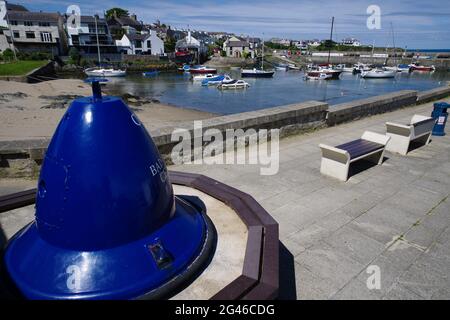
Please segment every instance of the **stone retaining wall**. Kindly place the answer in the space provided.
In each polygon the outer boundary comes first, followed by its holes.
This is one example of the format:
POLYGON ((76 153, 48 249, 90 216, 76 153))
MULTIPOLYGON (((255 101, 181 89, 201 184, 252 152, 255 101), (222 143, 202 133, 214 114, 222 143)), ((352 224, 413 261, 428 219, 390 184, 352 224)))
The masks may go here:
POLYGON ((342 123, 358 119, 364 117, 377 114, 392 111, 407 106, 416 104, 417 100, 417 91, 409 90, 405 90, 397 92, 391 93, 360 100, 353 101, 332 106, 328 112, 327 125, 331 126, 342 123))
POLYGON ((419 104, 437 100, 440 99, 450 96, 450 86, 445 86, 437 88, 426 91, 420 92, 418 93, 417 102, 419 104))

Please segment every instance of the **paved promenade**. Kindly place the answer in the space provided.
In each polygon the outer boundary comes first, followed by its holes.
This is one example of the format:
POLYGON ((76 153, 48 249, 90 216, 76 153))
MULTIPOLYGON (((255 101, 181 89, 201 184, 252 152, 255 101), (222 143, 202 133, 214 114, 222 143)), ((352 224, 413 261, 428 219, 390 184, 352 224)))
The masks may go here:
POLYGON ((324 143, 335 145, 360 137, 364 130, 385 133, 385 121, 408 123, 413 114, 430 115, 432 103, 368 118, 304 135, 293 136, 280 141, 280 170, 276 176, 259 176, 259 168, 254 166, 208 165, 194 165, 172 166, 170 170, 189 171, 204 174, 252 194, 273 216, 280 224, 280 240, 287 250, 282 253, 281 270, 281 298, 320 299, 450 299, 450 161, 450 136, 432 138, 431 144, 413 151, 406 157, 386 153, 384 165, 367 168, 351 177, 346 183, 322 176, 320 170, 321 154, 317 144, 324 143), (381 273, 381 289, 368 290, 366 283, 369 275, 366 270, 369 265, 379 266, 381 273))
MULTIPOLYGON (((193 165, 171 166, 170 170, 192 172, 204 174, 249 193, 259 201, 280 224, 281 253, 280 274, 281 279, 280 298, 319 299, 450 299, 450 166, 450 135, 443 137, 433 137, 430 145, 416 149, 406 157, 386 153, 383 165, 369 167, 360 166, 346 184, 321 175, 319 171, 321 155, 318 143, 336 145, 360 137, 364 130, 385 133, 385 121, 407 123, 413 114, 430 115, 432 103, 367 118, 342 125, 280 140, 280 169, 278 174, 273 176, 260 176, 258 166, 232 165, 193 165), (368 290, 366 283, 368 278, 367 267, 374 265, 380 267, 381 289, 368 290)), ((25 189, 35 182, 23 180, 0 180, 0 194, 25 189)), ((22 219, 7 216, 3 213, 3 219, 22 219)))

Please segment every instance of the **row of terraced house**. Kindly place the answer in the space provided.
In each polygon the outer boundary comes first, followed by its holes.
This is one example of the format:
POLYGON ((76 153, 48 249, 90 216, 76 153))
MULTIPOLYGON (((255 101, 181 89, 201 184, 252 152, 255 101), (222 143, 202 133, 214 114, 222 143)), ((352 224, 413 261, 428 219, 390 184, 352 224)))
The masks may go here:
POLYGON ((96 54, 98 45, 102 53, 146 54, 151 55, 165 55, 164 44, 156 29, 137 20, 136 15, 124 16, 114 16, 108 19, 104 17, 83 15, 79 16, 46 12, 33 12, 21 5, 6 3, 2 1, 4 8, 7 12, 0 24, 0 53, 8 48, 24 52, 46 52, 55 55, 66 55, 71 47, 77 48, 81 54, 96 54))

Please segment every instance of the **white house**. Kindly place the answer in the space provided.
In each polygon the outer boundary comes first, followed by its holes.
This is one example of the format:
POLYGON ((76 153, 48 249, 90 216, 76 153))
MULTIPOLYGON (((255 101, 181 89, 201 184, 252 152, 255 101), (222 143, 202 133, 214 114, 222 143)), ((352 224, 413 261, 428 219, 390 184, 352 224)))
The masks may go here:
POLYGON ((250 48, 250 43, 247 41, 238 38, 233 36, 226 40, 223 44, 223 51, 225 51, 227 57, 233 57, 240 58, 245 56, 245 54, 250 54, 251 58, 254 58, 254 52, 255 51, 250 48))
POLYGON ((321 41, 317 39, 312 40, 308 41, 308 45, 312 47, 317 47, 321 45, 321 41))
POLYGON ((361 45, 360 41, 354 38, 347 38, 343 39, 341 43, 342 43, 342 45, 350 46, 354 46, 357 47, 361 46, 361 45))
POLYGON ((177 41, 175 48, 177 52, 188 52, 192 54, 193 60, 199 63, 207 57, 208 48, 203 41, 197 39, 192 36, 191 31, 189 31, 186 37, 182 39, 177 41))
POLYGON ((152 30, 149 30, 148 33, 136 34, 138 33, 132 33, 124 34, 120 40, 116 40, 116 45, 121 52, 128 54, 138 54, 161 55, 165 55, 164 46, 164 42, 158 37, 156 32, 152 30))

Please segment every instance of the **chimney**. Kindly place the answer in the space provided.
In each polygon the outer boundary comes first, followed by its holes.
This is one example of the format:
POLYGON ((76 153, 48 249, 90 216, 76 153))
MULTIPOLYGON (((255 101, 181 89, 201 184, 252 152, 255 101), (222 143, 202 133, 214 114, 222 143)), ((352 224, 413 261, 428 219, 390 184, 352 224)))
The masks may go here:
POLYGON ((137 15, 136 14, 132 14, 130 17, 134 20, 137 21, 137 15))

